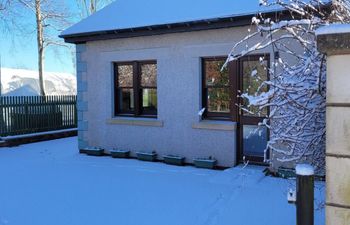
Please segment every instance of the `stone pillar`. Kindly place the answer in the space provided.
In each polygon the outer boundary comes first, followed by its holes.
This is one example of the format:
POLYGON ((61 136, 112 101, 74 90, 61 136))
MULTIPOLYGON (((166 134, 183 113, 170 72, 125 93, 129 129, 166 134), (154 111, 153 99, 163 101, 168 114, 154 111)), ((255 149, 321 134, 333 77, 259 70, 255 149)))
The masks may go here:
POLYGON ((327 54, 327 112, 326 127, 327 127, 326 146, 326 225, 350 225, 350 28, 348 33, 344 33, 344 30, 340 31, 343 33, 336 33, 337 29, 333 29, 334 33, 327 33, 331 30, 328 27, 328 32, 325 30, 317 36, 317 43, 319 51, 327 54))
POLYGON ((88 104, 85 94, 86 96, 87 88, 87 64, 83 59, 83 55, 86 51, 86 44, 77 44, 76 46, 77 78, 77 100, 78 122, 78 144, 79 150, 83 149, 83 148, 88 146, 87 138, 86 137, 86 133, 88 129, 88 122, 86 116, 86 114, 88 110, 88 104))

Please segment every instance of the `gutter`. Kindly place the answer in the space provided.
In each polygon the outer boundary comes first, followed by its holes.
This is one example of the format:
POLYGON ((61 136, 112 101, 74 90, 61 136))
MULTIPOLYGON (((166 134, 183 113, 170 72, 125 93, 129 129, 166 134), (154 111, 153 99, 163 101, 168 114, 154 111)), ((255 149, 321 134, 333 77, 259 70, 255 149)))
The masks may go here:
MULTIPOLYGON (((80 44, 92 41, 106 40, 113 39, 128 38, 146 36, 159 35, 166 34, 187 32, 207 30, 228 28, 244 26, 251 25, 251 21, 252 17, 257 14, 250 14, 248 15, 234 16, 201 20, 166 24, 124 29, 110 30, 73 34, 63 35, 59 35, 60 38, 64 38, 65 42, 69 43, 80 44)), ((281 11, 276 11, 261 13, 265 16, 279 16, 282 18, 289 17, 286 10, 281 11)))
MULTIPOLYGON (((171 23, 165 24, 131 28, 110 30, 72 34, 63 35, 59 35, 59 37, 64 39, 64 41, 68 43, 81 44, 85 43, 89 41, 94 41, 114 39, 138 37, 186 32, 228 28, 251 25, 251 20, 254 15, 261 15, 265 17, 278 17, 282 20, 291 19, 294 15, 286 9, 276 9, 274 10, 259 12, 249 14, 235 15, 230 16, 183 22, 171 23)), ((325 11, 330 11, 332 6, 332 0, 325 0, 321 6, 325 11)))

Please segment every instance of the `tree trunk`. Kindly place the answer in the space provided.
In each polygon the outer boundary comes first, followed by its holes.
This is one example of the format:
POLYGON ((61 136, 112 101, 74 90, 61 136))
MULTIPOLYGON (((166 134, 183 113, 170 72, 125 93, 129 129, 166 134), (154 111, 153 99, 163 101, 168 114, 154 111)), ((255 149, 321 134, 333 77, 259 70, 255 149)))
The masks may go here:
POLYGON ((90 0, 90 15, 91 15, 96 12, 96 6, 94 0, 90 0))
POLYGON ((44 67, 44 45, 43 28, 41 10, 41 0, 35 0, 36 17, 37 31, 37 35, 38 55, 38 63, 39 79, 40 96, 45 96, 44 83, 43 75, 44 67))

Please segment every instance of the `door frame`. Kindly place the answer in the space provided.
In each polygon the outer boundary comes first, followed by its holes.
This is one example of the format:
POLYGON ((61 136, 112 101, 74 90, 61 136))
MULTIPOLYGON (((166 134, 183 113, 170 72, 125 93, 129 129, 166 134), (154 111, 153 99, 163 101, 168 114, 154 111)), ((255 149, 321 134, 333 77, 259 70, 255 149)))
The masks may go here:
MULTIPOLYGON (((242 116, 240 112, 241 110, 236 105, 237 111, 237 133, 236 137, 237 143, 237 163, 244 163, 247 161, 252 164, 265 165, 268 163, 264 162, 264 157, 252 156, 245 156, 245 162, 243 159, 244 154, 243 153, 243 125, 250 125, 246 118, 242 116)), ((266 53, 264 54, 257 54, 245 56, 238 60, 235 64, 236 69, 235 70, 236 78, 235 93, 239 94, 238 91, 242 89, 243 83, 243 73, 242 75, 243 67, 243 61, 250 59, 251 60, 259 60, 262 56, 267 62, 267 67, 269 71, 270 68, 270 54, 266 53)), ((253 117, 249 120, 255 120, 257 125, 264 117, 253 117)), ((242 104, 242 99, 237 96, 236 102, 240 105, 242 104)), ((267 79, 270 80, 270 74, 267 70, 267 79)), ((270 136, 270 132, 268 129, 267 132, 268 140, 270 136)), ((267 114, 271 113, 269 107, 267 110, 267 114)), ((267 155, 269 159, 270 155, 268 150, 267 155)))
MULTIPOLYGON (((237 127, 235 137, 236 135, 236 150, 234 154, 236 155, 236 164, 243 163, 243 144, 242 140, 243 134, 243 126, 244 122, 239 114, 240 112, 239 106, 242 100, 238 95, 241 88, 242 74, 241 75, 242 70, 241 66, 243 61, 249 60, 257 60, 262 56, 267 62, 267 66, 269 70, 270 66, 270 53, 261 53, 255 54, 248 55, 236 60, 232 61, 227 64, 228 70, 230 97, 231 100, 229 105, 230 111, 229 113, 218 113, 208 112, 208 98, 206 80, 206 70, 205 66, 206 61, 214 61, 219 60, 226 61, 228 56, 204 57, 201 58, 202 80, 201 79, 202 87, 202 107, 207 108, 201 118, 208 120, 217 120, 230 121, 235 122, 237 127)), ((267 165, 263 161, 263 157, 245 157, 253 164, 260 164, 267 165)), ((271 74, 267 73, 267 79, 270 80, 270 75, 271 74)), ((267 129, 269 139, 270 134, 267 129)), ((269 113, 270 109, 266 112, 269 113)), ((257 120, 256 124, 259 122, 257 120)))

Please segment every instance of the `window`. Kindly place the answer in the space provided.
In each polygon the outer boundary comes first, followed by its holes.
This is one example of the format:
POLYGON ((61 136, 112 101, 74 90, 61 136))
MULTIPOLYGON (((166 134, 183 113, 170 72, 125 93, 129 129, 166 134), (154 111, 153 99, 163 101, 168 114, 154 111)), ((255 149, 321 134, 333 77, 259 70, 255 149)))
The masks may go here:
POLYGON ((157 65, 155 61, 146 61, 142 62, 137 62, 115 63, 114 67, 115 79, 115 115, 122 116, 132 116, 155 117, 157 116, 157 65))
MULTIPOLYGON (((267 92, 267 86, 260 86, 264 80, 268 80, 268 73, 266 69, 269 64, 269 59, 268 55, 253 55, 251 56, 247 56, 235 61, 230 62, 226 67, 222 68, 226 61, 227 57, 202 58, 202 71, 203 75, 202 82, 203 87, 202 92, 202 107, 206 109, 203 116, 207 119, 214 119, 238 121, 239 115, 239 111, 237 106, 242 104, 247 106, 247 102, 237 97, 240 93, 239 89, 250 94, 254 94, 259 88, 259 92, 267 92)), ((248 107, 251 112, 258 112, 258 108, 248 107)), ((268 112, 265 110, 258 115, 252 114, 255 116, 264 116, 268 112)), ((248 116, 248 112, 240 112, 247 116, 248 116)))
MULTIPOLYGON (((242 80, 241 89, 244 93, 248 93, 249 95, 253 95, 257 92, 259 94, 263 93, 268 91, 268 87, 262 83, 269 79, 266 69, 268 65, 268 57, 264 57, 264 59, 260 59, 260 57, 256 56, 251 57, 245 57, 240 60, 240 75, 242 80)), ((243 99, 242 104, 245 108, 249 109, 249 112, 245 111, 242 112, 244 116, 254 116, 262 117, 267 115, 267 108, 260 110, 255 106, 248 106, 248 102, 243 99)))
POLYGON ((206 109, 205 112, 204 117, 209 118, 216 119, 230 119, 232 116, 231 112, 232 106, 232 101, 233 89, 232 79, 230 79, 230 73, 228 67, 222 68, 227 58, 221 57, 223 58, 206 58, 202 60, 203 78, 203 105, 206 109))

